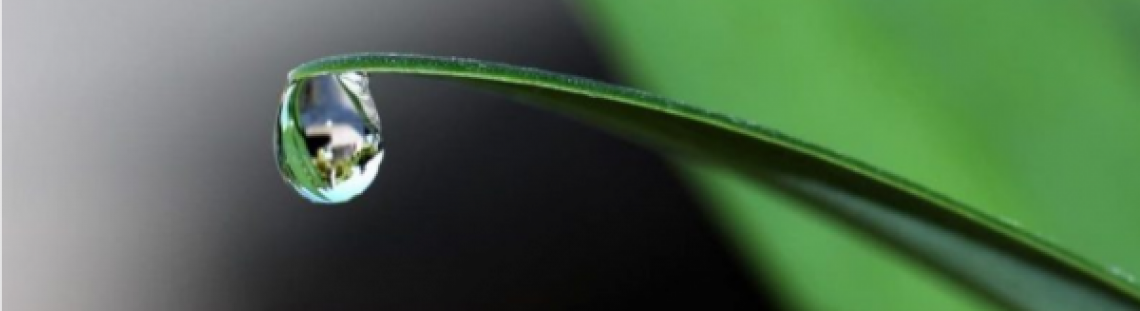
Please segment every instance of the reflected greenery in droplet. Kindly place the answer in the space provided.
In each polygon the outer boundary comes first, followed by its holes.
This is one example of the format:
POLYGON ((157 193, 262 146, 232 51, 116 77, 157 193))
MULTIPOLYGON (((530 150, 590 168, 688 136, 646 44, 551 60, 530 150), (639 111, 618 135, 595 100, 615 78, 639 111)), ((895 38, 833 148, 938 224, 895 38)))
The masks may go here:
POLYGON ((379 117, 369 91, 367 74, 359 72, 347 72, 313 77, 291 81, 283 93, 275 130, 275 147, 277 164, 282 177, 302 196, 315 203, 330 204, 346 202, 363 193, 374 180, 384 153, 379 117))

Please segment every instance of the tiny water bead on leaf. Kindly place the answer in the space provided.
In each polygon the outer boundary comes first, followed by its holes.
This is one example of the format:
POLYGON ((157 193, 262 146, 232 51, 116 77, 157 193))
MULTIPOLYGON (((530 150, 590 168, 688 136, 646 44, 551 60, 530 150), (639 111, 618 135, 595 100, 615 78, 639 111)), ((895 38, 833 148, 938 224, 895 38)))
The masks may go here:
POLYGON ((369 90, 367 73, 358 72, 345 72, 311 77, 291 81, 283 93, 275 130, 275 140, 276 162, 283 179, 302 196, 314 203, 327 204, 344 203, 361 194, 369 187, 375 178, 384 154, 380 120, 369 90))

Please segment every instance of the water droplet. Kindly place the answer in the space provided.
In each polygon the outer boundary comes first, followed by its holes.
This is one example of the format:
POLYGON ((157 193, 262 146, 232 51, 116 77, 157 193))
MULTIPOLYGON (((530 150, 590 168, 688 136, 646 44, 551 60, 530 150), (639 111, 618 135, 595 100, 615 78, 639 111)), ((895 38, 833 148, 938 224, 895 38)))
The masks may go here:
POLYGON ((1049 244, 1055 245, 1059 245, 1059 244, 1056 240, 1049 236, 1032 232, 1028 232, 1031 236, 1039 240, 1049 244))
POLYGON ((282 96, 274 139, 277 165, 282 176, 299 194, 312 202, 326 204, 343 203, 363 193, 371 184, 375 178, 384 154, 379 117, 369 90, 367 74, 359 72, 347 72, 320 76, 293 81, 287 87, 282 96))
POLYGON ((1120 267, 1112 265, 1108 267, 1108 271, 1112 274, 1116 276, 1129 283, 1136 283, 1136 277, 1127 271, 1120 267))
POLYGON ((998 216, 998 220, 1003 223, 1007 225, 1012 227, 1019 228, 1021 227, 1021 223, 1018 221, 1014 219, 1006 217, 998 216))

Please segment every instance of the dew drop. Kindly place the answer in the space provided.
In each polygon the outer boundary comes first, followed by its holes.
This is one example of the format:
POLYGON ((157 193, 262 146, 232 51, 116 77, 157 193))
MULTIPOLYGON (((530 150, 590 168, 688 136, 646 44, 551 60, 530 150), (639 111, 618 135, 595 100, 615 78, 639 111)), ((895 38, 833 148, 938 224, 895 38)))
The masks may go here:
POLYGON ((1018 221, 1014 219, 1006 217, 1002 217, 1000 215, 997 219, 1001 222, 1011 227, 1020 228, 1022 224, 1018 221))
POLYGON ((369 91, 367 74, 360 72, 348 72, 313 77, 290 82, 282 95, 274 138, 277 165, 283 179, 303 197, 314 203, 327 204, 344 203, 361 194, 370 186, 375 178, 384 153, 379 116, 369 91))
POLYGON ((1129 283, 1136 283, 1136 277, 1127 271, 1120 267, 1116 266, 1109 266, 1108 269, 1109 272, 1114 275, 1129 283))

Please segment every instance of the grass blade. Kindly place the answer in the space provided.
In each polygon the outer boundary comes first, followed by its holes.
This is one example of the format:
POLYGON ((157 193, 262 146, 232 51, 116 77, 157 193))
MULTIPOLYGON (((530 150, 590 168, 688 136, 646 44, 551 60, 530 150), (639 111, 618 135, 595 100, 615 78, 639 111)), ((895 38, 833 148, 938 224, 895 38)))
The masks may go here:
POLYGON ((329 57, 302 64, 289 73, 292 80, 341 71, 361 71, 420 75, 461 82, 530 99, 540 106, 567 113, 647 144, 671 156, 698 163, 704 163, 741 176, 805 202, 819 212, 842 221, 960 282, 983 296, 1003 305, 1038 310, 1140 310, 1140 294, 1127 282, 1113 277, 1096 266, 1000 221, 924 188, 849 158, 743 120, 644 92, 582 78, 502 64, 467 59, 379 53, 364 53, 329 57))

